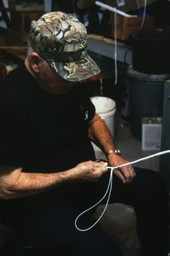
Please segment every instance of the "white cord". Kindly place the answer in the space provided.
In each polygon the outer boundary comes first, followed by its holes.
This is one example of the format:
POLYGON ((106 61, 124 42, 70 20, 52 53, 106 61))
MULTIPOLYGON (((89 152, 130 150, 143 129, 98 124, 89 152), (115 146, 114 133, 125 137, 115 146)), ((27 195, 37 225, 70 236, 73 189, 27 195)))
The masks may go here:
POLYGON ((142 29, 144 25, 146 14, 146 12, 147 0, 144 0, 144 8, 142 21, 140 29, 142 29))
POLYGON ((87 231, 93 228, 100 220, 104 214, 108 205, 111 194, 112 188, 112 184, 113 170, 111 170, 110 174, 109 183, 108 181, 108 186, 104 195, 98 202, 78 215, 76 219, 75 220, 75 227, 80 231, 87 231), (102 213, 95 223, 93 224, 89 227, 85 229, 82 229, 78 227, 77 222, 79 218, 87 212, 91 210, 97 206, 100 202, 102 202, 107 195, 108 193, 108 196, 106 204, 104 209, 102 213))
POLYGON ((115 61, 114 60, 115 68, 115 86, 117 83, 117 78, 118 74, 117 65, 117 15, 115 11, 114 16, 114 35, 115 43, 114 47, 115 45, 114 50, 114 59, 115 61))
POLYGON ((122 11, 118 10, 118 9, 111 6, 103 3, 99 1, 95 1, 95 4, 99 6, 112 12, 116 12, 117 14, 127 17, 137 16, 135 15, 130 15, 122 11))
POLYGON ((125 164, 120 165, 116 167, 111 167, 107 166, 107 168, 115 170, 113 169, 116 169, 129 165, 135 164, 139 162, 147 160, 151 158, 165 154, 170 153, 170 150, 165 150, 167 151, 162 151, 151 155, 146 157, 141 158, 131 162, 129 162, 125 164))
POLYGON ((108 184, 108 186, 104 195, 99 201, 95 204, 78 215, 76 219, 75 220, 75 226, 77 230, 82 231, 88 231, 94 227, 100 220, 103 216, 106 210, 109 203, 110 198, 112 190, 112 187, 113 171, 116 169, 126 166, 138 163, 139 162, 147 160, 151 158, 165 154, 170 153, 170 150, 165 150, 151 155, 146 157, 141 158, 131 162, 129 162, 125 164, 120 165, 115 167, 107 166, 107 168, 111 170, 110 172, 110 176, 108 184), (77 223, 79 218, 86 213, 97 206, 99 203, 103 201, 103 200, 107 195, 108 193, 108 196, 107 201, 103 210, 101 214, 94 224, 93 223, 90 227, 83 229, 79 228, 77 223))

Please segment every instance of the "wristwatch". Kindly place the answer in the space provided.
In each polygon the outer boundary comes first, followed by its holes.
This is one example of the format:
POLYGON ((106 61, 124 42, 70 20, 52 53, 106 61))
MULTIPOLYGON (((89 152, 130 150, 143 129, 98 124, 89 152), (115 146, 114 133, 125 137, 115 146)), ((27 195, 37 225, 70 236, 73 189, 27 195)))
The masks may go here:
POLYGON ((119 149, 115 148, 116 149, 111 149, 106 153, 107 157, 108 155, 113 153, 114 154, 121 155, 121 153, 119 149))

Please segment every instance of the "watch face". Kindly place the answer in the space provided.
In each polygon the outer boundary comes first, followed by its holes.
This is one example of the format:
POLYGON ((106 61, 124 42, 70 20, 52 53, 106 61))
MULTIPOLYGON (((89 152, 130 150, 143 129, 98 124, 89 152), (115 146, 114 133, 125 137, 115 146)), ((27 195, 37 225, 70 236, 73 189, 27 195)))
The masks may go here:
POLYGON ((116 149, 115 149, 114 153, 117 154, 121 155, 119 154, 121 154, 120 150, 116 149))
POLYGON ((108 155, 113 153, 114 154, 121 155, 121 153, 119 149, 113 149, 115 150, 112 149, 108 151, 107 154, 108 155))

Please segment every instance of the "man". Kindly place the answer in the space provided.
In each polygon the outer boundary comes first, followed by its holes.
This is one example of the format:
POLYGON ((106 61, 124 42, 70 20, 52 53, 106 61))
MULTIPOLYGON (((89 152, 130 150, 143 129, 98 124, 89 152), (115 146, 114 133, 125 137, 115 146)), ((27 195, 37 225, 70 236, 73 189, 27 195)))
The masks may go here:
MULTIPOLYGON (((79 81, 86 80, 100 72, 99 68, 87 54, 87 36, 86 29, 76 18, 61 12, 52 12, 44 15, 37 21, 32 22, 29 41, 28 53, 24 65, 11 72, 5 81, 0 93, 0 175, 1 219, 17 231, 22 234, 22 238, 31 243, 38 245, 54 245, 58 241, 75 250, 80 255, 121 255, 120 251, 108 237, 98 227, 94 227, 90 232, 79 232, 74 225, 74 220, 81 211, 96 202, 105 191, 109 173, 106 162, 96 162, 90 139, 100 144, 107 156, 109 165, 116 166, 128 162, 119 155, 109 131, 105 124, 95 112, 94 106, 86 96, 79 93, 77 88, 81 88, 79 81)), ((155 172, 134 168, 131 165, 115 170, 113 192, 110 201, 132 204, 136 211, 138 232, 142 247, 142 255, 166 255, 166 246, 168 218, 167 196, 162 177, 155 172)), ((84 216, 80 221, 79 226, 88 227, 92 216, 84 216)))

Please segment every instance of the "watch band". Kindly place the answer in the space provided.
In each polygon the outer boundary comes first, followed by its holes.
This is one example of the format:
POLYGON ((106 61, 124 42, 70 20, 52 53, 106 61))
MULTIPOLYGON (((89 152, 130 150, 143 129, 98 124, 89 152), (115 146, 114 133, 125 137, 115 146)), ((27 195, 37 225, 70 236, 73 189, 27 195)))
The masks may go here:
POLYGON ((121 154, 120 150, 115 148, 116 149, 111 149, 106 153, 107 157, 108 155, 113 153, 114 154, 121 155, 121 154))

